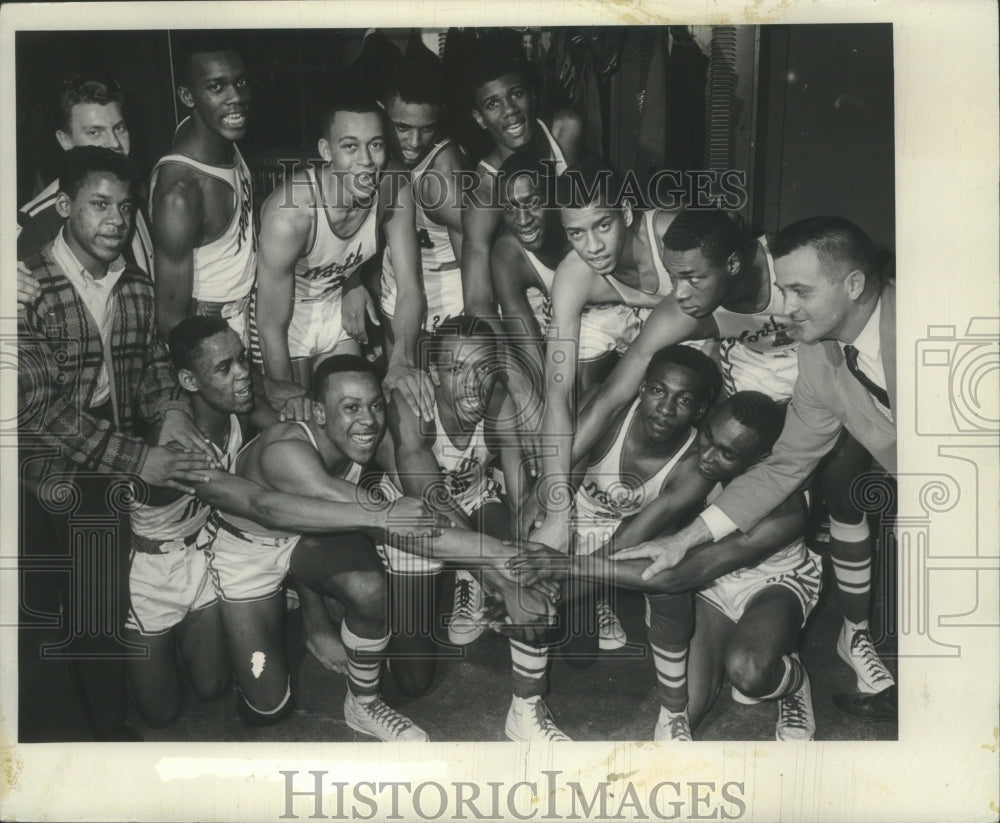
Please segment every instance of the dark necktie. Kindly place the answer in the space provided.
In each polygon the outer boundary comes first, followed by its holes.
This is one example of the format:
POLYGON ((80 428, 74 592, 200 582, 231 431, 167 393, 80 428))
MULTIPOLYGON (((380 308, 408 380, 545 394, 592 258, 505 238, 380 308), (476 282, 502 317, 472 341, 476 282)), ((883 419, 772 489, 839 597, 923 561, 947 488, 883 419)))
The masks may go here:
POLYGON ((889 398, 887 391, 873 382, 858 366, 858 350, 852 345, 848 344, 844 346, 844 353, 847 367, 850 372, 866 389, 871 395, 887 409, 891 409, 889 398))

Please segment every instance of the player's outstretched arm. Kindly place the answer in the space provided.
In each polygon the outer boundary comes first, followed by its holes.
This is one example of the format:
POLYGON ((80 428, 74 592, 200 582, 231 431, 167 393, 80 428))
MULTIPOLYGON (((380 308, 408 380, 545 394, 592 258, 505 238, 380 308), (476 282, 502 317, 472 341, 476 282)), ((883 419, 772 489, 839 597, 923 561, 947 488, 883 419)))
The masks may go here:
POLYGON ((435 158, 432 167, 433 176, 424 174, 419 183, 423 190, 420 197, 425 214, 436 223, 446 227, 453 252, 457 261, 461 260, 463 236, 462 231, 462 207, 457 176, 465 167, 464 158, 453 142, 440 151, 435 158))
POLYGON ((533 504, 546 514, 537 539, 560 550, 568 549, 568 531, 569 505, 572 496, 569 491, 576 412, 575 384, 581 314, 588 301, 589 289, 580 286, 590 273, 572 252, 558 267, 552 289, 553 318, 548 331, 545 353, 545 405, 541 434, 542 467, 541 478, 533 494, 533 504))
POLYGON ((473 529, 472 523, 459 506, 442 480, 442 470, 431 448, 436 436, 436 423, 422 422, 401 397, 399 392, 394 390, 386 411, 387 423, 394 447, 396 473, 404 494, 426 501, 433 510, 446 516, 455 524, 467 529, 473 529))
POLYGON ((194 485, 194 493, 201 499, 223 512, 252 520, 267 528, 305 534, 344 531, 367 531, 381 538, 385 537, 387 524, 395 524, 397 528, 405 527, 407 537, 431 537, 440 532, 435 520, 418 499, 403 498, 390 504, 379 504, 372 500, 359 500, 348 502, 335 502, 324 498, 277 492, 233 474, 216 470, 210 473, 210 481, 194 485))

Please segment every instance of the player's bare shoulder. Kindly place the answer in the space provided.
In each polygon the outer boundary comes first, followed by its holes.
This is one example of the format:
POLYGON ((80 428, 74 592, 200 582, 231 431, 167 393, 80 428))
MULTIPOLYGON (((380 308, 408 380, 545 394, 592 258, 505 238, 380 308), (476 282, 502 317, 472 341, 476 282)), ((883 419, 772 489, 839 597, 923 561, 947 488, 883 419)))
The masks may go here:
POLYGON ((204 213, 206 175, 189 165, 178 162, 167 162, 158 167, 155 185, 152 194, 152 213, 155 221, 162 216, 173 220, 186 218, 199 221, 204 213))
POLYGON ((572 164, 580 160, 583 152, 583 136, 584 122, 582 116, 572 109, 558 109, 553 113, 551 121, 551 131, 563 152, 567 163, 572 164))
POLYGON ((285 175, 280 183, 266 198, 261 207, 261 218, 262 224, 266 222, 277 223, 300 230, 308 230, 317 214, 317 202, 314 188, 315 178, 309 169, 299 169, 290 175, 285 175))
POLYGON ((391 216, 394 212, 406 207, 412 207, 413 200, 412 189, 412 176, 410 171, 407 167, 392 158, 383 171, 379 174, 377 196, 377 219, 380 224, 391 216))

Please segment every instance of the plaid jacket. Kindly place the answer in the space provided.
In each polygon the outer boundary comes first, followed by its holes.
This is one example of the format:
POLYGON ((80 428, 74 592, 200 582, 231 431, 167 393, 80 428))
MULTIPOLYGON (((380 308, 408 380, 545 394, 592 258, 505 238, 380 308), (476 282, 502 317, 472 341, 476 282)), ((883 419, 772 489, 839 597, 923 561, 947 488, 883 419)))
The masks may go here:
POLYGON ((21 447, 40 447, 45 456, 25 462, 20 481, 37 494, 39 483, 50 474, 82 471, 136 474, 144 457, 145 445, 142 433, 169 408, 191 408, 177 382, 163 344, 156 333, 152 280, 138 268, 128 264, 110 295, 108 311, 113 312, 111 355, 113 383, 119 403, 120 429, 88 412, 104 360, 103 345, 98 328, 66 275, 51 256, 51 242, 25 261, 39 285, 39 295, 19 320, 18 429, 21 447))

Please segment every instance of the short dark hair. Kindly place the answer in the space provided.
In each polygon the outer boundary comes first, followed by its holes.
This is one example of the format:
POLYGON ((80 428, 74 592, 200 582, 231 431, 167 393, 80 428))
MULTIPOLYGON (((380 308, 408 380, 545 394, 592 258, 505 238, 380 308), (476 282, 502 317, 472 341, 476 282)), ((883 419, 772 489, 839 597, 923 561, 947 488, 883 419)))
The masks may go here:
POLYGON ((202 344, 206 339, 231 330, 228 322, 220 316, 198 316, 184 317, 168 334, 168 349, 175 369, 191 369, 199 356, 202 344))
POLYGON ((706 259, 715 264, 724 264, 733 253, 740 250, 743 240, 733 220, 726 212, 717 209, 695 210, 687 208, 678 213, 664 234, 663 241, 665 248, 674 251, 680 252, 698 249, 706 259))
POLYGON ((390 64, 381 83, 379 95, 381 102, 386 105, 397 96, 403 103, 426 104, 443 106, 445 102, 445 89, 440 65, 428 57, 414 57, 406 56, 390 64))
POLYGON ((81 104, 90 104, 105 105, 117 102, 124 112, 124 94, 118 82, 96 79, 87 79, 80 75, 73 75, 61 84, 55 101, 54 120, 56 129, 69 133, 71 126, 72 107, 81 104))
MULTIPOLYGON (((498 170, 501 183, 501 191, 512 180, 522 175, 528 175, 542 192, 548 191, 547 180, 555 176, 554 162, 547 154, 543 154, 537 146, 530 144, 517 150, 507 157, 500 166, 498 170)), ((545 206, 555 205, 546 203, 545 206)))
POLYGON ((424 348, 426 355, 429 359, 428 366, 432 363, 436 365, 445 344, 458 339, 470 339, 494 346, 499 345, 496 333, 491 323, 483 318, 462 314, 447 319, 439 324, 427 340, 424 348))
POLYGON ((712 359, 699 350, 691 346, 679 344, 674 344, 663 348, 655 352, 645 370, 644 379, 648 379, 651 373, 656 367, 668 364, 675 364, 689 369, 699 376, 704 394, 703 398, 710 406, 714 404, 722 389, 722 379, 719 369, 712 359))
POLYGON ((127 184, 129 190, 134 196, 138 181, 138 173, 135 165, 130 158, 109 148, 92 146, 72 147, 60 156, 59 190, 74 200, 88 175, 102 173, 110 174, 127 184))
POLYGON ((372 113, 376 114, 384 125, 384 115, 383 111, 375 99, 360 92, 344 90, 338 93, 327 101, 319 110, 319 120, 320 136, 326 139, 337 113, 342 112, 350 112, 367 114, 372 113))
POLYGON ((316 369, 313 375, 313 399, 320 403, 324 400, 330 381, 337 375, 345 373, 353 373, 370 374, 379 382, 380 377, 375 367, 364 358, 358 355, 343 354, 334 355, 323 360, 316 369))
POLYGON ((534 75, 527 61, 517 52, 494 46, 485 46, 468 67, 465 82, 467 104, 472 108, 476 108, 476 94, 483 85, 507 75, 518 75, 526 86, 534 90, 534 75))
POLYGON ((174 63, 175 79, 178 86, 189 87, 192 81, 192 63, 194 55, 199 54, 230 52, 239 54, 233 35, 225 30, 191 30, 172 33, 174 41, 174 52, 176 56, 174 63))
POLYGON ((737 391, 723 403, 738 423, 756 434, 763 454, 769 453, 783 430, 787 404, 779 403, 766 394, 756 391, 737 391))
POLYGON ((866 233, 851 221, 835 216, 819 216, 804 219, 791 224, 780 231, 770 244, 772 256, 776 259, 787 255, 805 246, 812 246, 824 261, 839 266, 847 266, 849 270, 858 270, 865 274, 867 279, 880 284, 883 270, 879 263, 878 251, 866 233))
POLYGON ((622 204, 622 182, 615 170, 598 158, 590 156, 567 168, 557 181, 557 202, 560 207, 579 209, 602 204, 611 208, 620 208, 622 204))

